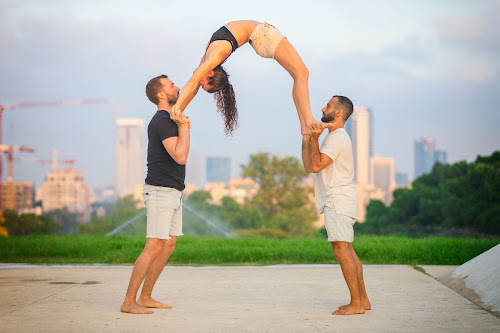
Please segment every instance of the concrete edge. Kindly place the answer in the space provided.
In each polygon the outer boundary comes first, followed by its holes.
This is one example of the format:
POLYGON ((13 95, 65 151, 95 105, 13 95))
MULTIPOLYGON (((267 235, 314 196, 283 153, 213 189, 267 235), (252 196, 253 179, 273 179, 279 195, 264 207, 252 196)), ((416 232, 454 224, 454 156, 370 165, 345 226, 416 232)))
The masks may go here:
POLYGON ((473 290, 467 287, 465 283, 465 277, 452 277, 453 272, 450 273, 435 279, 447 287, 459 294, 473 303, 479 306, 485 310, 500 319, 500 311, 493 311, 493 306, 487 304, 483 302, 481 297, 473 290))

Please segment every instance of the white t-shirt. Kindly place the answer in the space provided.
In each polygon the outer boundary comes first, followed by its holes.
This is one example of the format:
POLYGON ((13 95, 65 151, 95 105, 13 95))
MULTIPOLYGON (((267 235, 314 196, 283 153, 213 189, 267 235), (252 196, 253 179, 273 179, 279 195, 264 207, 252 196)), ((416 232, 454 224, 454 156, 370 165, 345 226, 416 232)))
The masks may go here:
POLYGON ((315 196, 317 208, 321 215, 325 206, 330 207, 334 206, 337 214, 346 215, 358 220, 358 198, 357 191, 353 183, 354 171, 352 144, 351 140, 344 128, 340 128, 328 133, 320 147, 320 153, 325 154, 331 158, 333 162, 315 175, 315 196))

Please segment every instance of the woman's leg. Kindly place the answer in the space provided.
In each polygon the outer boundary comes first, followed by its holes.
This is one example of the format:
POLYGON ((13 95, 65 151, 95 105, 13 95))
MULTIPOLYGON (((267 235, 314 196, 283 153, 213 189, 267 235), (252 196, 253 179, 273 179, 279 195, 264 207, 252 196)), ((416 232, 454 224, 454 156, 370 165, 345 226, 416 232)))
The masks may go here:
POLYGON ((308 87, 308 82, 309 72, 296 50, 286 38, 283 38, 275 51, 274 58, 281 66, 287 70, 292 77, 294 81, 293 89, 292 93, 294 102, 297 110, 300 122, 302 135, 307 134, 311 131, 309 127, 312 124, 316 122, 311 112, 310 105, 308 87))

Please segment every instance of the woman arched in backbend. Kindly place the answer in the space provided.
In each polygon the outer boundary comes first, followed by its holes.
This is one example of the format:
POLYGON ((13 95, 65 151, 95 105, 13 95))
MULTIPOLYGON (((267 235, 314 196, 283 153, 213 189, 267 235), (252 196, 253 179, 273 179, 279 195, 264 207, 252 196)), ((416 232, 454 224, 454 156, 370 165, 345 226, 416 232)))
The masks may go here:
MULTIPOLYGON (((281 66, 287 70, 294 80, 292 95, 299 117, 302 134, 310 133, 310 126, 316 122, 311 113, 308 88, 308 70, 297 52, 287 39, 272 25, 250 20, 242 20, 227 23, 212 35, 200 64, 183 88, 177 102, 172 111, 176 112, 183 111, 196 94, 200 86, 209 93, 214 93, 218 109, 224 118, 226 134, 231 134, 237 125, 238 117, 235 97, 233 89, 228 79, 228 75, 221 65, 237 48, 248 42, 261 57, 268 58, 274 58, 281 66)), ((325 128, 331 124, 322 124, 325 128)))

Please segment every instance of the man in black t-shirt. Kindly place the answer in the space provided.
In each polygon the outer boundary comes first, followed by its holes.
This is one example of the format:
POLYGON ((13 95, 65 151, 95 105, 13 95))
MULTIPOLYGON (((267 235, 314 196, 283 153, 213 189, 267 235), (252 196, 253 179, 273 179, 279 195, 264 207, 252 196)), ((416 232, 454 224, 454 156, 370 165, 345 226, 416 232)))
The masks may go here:
POLYGON ((172 308, 151 298, 151 294, 154 286, 165 265, 175 248, 177 236, 182 236, 182 192, 184 188, 185 169, 190 143, 190 120, 181 112, 172 112, 172 107, 177 101, 180 89, 165 75, 161 75, 150 80, 146 87, 146 94, 150 101, 157 105, 157 110, 148 127, 148 133, 147 176, 142 194, 147 210, 147 231, 145 248, 135 263, 125 299, 121 307, 122 312, 141 314, 154 313, 146 308, 172 308), (136 300, 139 287, 144 280, 144 284, 138 300, 136 300))

